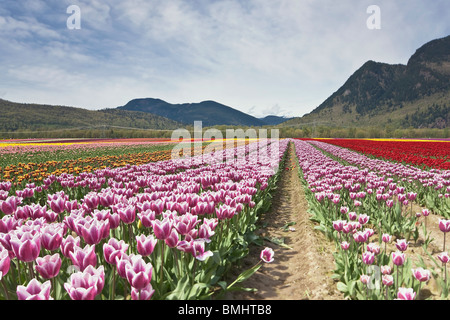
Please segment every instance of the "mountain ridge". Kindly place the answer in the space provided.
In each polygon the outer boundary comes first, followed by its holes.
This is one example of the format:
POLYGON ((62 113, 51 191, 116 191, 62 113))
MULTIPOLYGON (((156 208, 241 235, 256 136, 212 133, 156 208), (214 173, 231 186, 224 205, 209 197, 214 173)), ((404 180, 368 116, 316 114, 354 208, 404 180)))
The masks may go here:
POLYGON ((331 126, 357 127, 368 126, 377 126, 381 127, 389 125, 405 128, 409 127, 424 128, 444 128, 450 125, 449 109, 450 91, 450 35, 443 38, 433 40, 421 46, 409 59, 406 65, 400 64, 389 64, 370 60, 365 63, 352 74, 342 86, 311 112, 303 116, 288 121, 282 124, 288 126, 296 126, 307 123, 313 123, 331 126), (430 113, 431 117, 422 117, 430 113), (420 117, 425 121, 420 123, 420 117))

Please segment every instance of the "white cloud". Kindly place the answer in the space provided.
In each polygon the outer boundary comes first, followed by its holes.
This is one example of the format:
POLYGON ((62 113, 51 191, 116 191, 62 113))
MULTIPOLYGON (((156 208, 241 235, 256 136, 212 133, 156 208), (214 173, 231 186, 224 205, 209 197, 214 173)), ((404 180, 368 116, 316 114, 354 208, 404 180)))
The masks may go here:
POLYGON ((0 89, 6 91, 8 99, 27 102, 39 99, 41 103, 73 105, 89 108, 115 107, 137 97, 155 97, 174 103, 214 100, 244 111, 250 110, 256 114, 273 113, 298 116, 311 111, 342 85, 351 74, 369 59, 389 63, 405 63, 418 47, 433 39, 450 34, 449 19, 446 0, 412 0, 408 2, 378 0, 381 11, 381 30, 368 30, 366 26, 367 8, 373 1, 291 0, 203 0, 181 1, 109 0, 42 1, 30 2, 21 9, 11 0, 0 11, 0 55, 2 55, 0 89), (66 7, 72 3, 81 8, 81 30, 71 31, 65 29, 66 7))

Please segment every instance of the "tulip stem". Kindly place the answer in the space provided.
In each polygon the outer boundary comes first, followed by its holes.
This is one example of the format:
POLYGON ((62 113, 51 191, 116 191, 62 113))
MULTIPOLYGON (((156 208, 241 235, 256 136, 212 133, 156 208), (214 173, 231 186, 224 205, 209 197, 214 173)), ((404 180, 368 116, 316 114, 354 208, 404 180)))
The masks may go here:
POLYGON ((164 251, 165 243, 161 241, 160 244, 161 242, 161 262, 160 279, 160 290, 162 296, 163 281, 163 277, 164 261, 164 251))
POLYGON ((33 261, 32 261, 27 265, 29 265, 30 277, 30 282, 35 276, 34 277, 33 266, 33 261))
POLYGON ((2 277, 1 281, 5 292, 6 299, 9 300, 10 300, 9 294, 7 288, 3 279, 2 277))

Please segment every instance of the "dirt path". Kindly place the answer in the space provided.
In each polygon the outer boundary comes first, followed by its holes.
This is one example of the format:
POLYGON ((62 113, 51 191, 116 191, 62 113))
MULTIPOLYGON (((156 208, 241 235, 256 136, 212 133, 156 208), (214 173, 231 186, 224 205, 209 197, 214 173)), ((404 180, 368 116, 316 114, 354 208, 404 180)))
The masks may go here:
MULTIPOLYGON (((314 229, 314 223, 309 220, 308 205, 301 182, 298 176, 298 166, 296 160, 294 147, 291 143, 288 150, 288 156, 286 168, 283 172, 280 181, 279 187, 274 197, 271 211, 263 215, 260 222, 259 236, 265 237, 264 246, 271 247, 275 253, 275 261, 269 264, 265 264, 250 278, 241 284, 244 287, 257 289, 257 292, 235 292, 227 295, 225 299, 234 300, 294 300, 307 299, 320 300, 324 299, 331 300, 343 299, 343 295, 336 289, 336 284, 331 278, 334 267, 334 259, 332 253, 334 249, 334 244, 327 241, 321 233, 314 229), (277 240, 285 243, 289 248, 276 244, 277 240)), ((259 261, 259 254, 263 247, 252 246, 249 255, 244 259, 243 266, 232 275, 236 276, 242 271, 251 267, 259 261)))

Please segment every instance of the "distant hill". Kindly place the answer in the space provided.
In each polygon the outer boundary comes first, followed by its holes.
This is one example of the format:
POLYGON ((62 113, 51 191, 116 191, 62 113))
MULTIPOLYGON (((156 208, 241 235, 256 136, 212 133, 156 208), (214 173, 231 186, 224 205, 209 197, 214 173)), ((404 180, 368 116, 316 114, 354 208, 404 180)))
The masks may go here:
POLYGON ((373 126, 382 127, 387 125, 405 128, 411 127, 420 128, 444 128, 450 126, 450 36, 431 41, 419 48, 410 58, 407 65, 394 65, 372 61, 368 61, 362 66, 334 93, 313 111, 305 116, 287 121, 283 125, 294 126, 304 123, 333 126, 373 126))
POLYGON ((267 125, 278 125, 291 119, 293 118, 291 118, 283 117, 271 115, 261 118, 258 118, 262 121, 267 125))
POLYGON ((206 127, 218 125, 247 126, 263 126, 267 124, 264 121, 225 105, 212 101, 205 101, 198 103, 194 103, 172 104, 159 99, 147 98, 130 100, 126 105, 116 108, 122 110, 146 112, 168 118, 189 125, 193 125, 195 121, 202 121, 202 126, 206 127))
POLYGON ((117 109, 91 110, 73 107, 35 104, 28 104, 12 102, 0 99, 0 132, 31 131, 63 129, 68 129, 81 127, 88 128, 92 128, 104 126, 112 126, 145 129, 175 129, 182 124, 160 116, 142 112, 135 112, 117 109))

